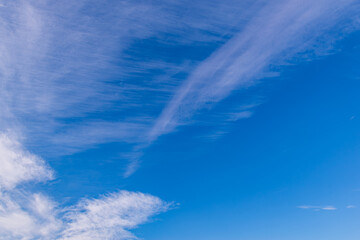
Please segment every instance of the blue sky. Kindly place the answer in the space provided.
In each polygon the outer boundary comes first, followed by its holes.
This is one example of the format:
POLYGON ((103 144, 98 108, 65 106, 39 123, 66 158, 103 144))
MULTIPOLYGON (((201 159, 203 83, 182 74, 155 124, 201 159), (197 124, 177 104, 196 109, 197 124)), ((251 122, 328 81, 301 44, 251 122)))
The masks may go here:
POLYGON ((0 5, 0 239, 36 239, 87 240, 100 239, 195 240, 290 240, 357 240, 360 236, 360 178, 358 173, 360 149, 360 110, 359 106, 360 6, 357 0, 193 1, 98 1, 80 0, 69 3, 46 1, 3 1, 0 5))

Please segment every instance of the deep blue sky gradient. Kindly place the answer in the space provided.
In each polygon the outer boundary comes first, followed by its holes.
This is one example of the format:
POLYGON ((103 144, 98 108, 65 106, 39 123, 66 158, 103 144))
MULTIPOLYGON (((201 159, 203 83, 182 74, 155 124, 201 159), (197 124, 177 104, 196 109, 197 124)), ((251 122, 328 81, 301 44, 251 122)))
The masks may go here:
MULTIPOLYGON (((8 15, 0 6, 3 34, 0 33, 0 53, 7 57, 0 61, 0 78, 3 87, 0 91, 0 148, 5 134, 20 135, 20 147, 45 160, 56 176, 35 184, 31 178, 23 180, 21 174, 13 189, 2 188, 7 175, 0 171, 0 208, 4 205, 2 195, 8 194, 14 202, 25 202, 31 198, 18 196, 42 192, 56 202, 61 226, 52 236, 63 236, 71 220, 62 217, 82 199, 89 203, 98 202, 106 207, 111 196, 124 197, 113 193, 125 189, 141 199, 145 193, 171 203, 170 209, 154 210, 131 227, 121 225, 109 230, 123 240, 129 230, 141 239, 154 240, 360 240, 360 59, 359 4, 355 1, 316 0, 236 1, 107 1, 103 3, 84 0, 67 5, 62 3, 32 2, 25 6, 20 0, 3 6, 9 7, 8 15)), ((91 218, 91 211, 74 210, 79 215, 91 218)), ((8 213, 0 210, 0 220, 8 213)), ((142 214, 142 208, 129 214, 142 214)), ((111 213, 101 217, 111 220, 111 213)))

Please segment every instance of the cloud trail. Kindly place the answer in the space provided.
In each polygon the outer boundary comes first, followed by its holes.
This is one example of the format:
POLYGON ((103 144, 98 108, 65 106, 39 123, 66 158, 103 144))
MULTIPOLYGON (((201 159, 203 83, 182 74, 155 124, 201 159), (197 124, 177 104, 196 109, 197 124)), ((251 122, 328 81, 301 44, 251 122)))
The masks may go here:
POLYGON ((273 65, 283 64, 291 60, 295 57, 300 57, 301 53, 313 51, 313 55, 305 60, 310 60, 329 51, 322 51, 318 49, 330 47, 321 45, 320 41, 330 42, 343 37, 341 21, 354 19, 356 15, 354 9, 358 9, 358 1, 348 0, 343 1, 329 0, 310 1, 306 0, 282 0, 280 1, 273 1, 260 10, 257 14, 245 27, 242 31, 217 50, 194 70, 189 77, 178 89, 157 120, 149 134, 149 142, 153 141, 163 134, 173 131, 177 126, 185 123, 200 109, 220 101, 228 96, 235 90, 247 88, 257 83, 258 78, 273 65), (328 31, 333 31, 337 30, 334 35, 327 35, 328 31))
MULTIPOLYGON (((188 78, 178 87, 148 132, 146 142, 137 147, 137 151, 148 147, 160 136, 174 131, 178 126, 190 124, 197 112, 203 109, 210 109, 217 103, 229 96, 235 91, 241 90, 256 85, 263 76, 274 66, 287 65, 294 61, 309 61, 331 53, 332 45, 339 40, 360 27, 355 17, 359 9, 359 2, 352 0, 339 1, 333 0, 328 1, 324 0, 315 1, 305 0, 278 0, 270 3, 257 5, 257 11, 249 22, 236 34, 232 38, 203 61, 190 73, 188 78)), ((127 178, 139 167, 139 159, 132 159, 125 174, 127 178)), ((223 135, 227 132, 221 130, 207 137, 213 139, 223 135)), ((250 117, 252 112, 242 112, 238 117, 250 117)))

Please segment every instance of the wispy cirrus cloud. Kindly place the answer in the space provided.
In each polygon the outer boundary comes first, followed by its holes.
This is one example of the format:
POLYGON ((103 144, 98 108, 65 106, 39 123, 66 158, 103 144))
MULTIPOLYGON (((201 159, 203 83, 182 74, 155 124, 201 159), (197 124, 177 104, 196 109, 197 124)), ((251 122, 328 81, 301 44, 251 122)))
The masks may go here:
MULTIPOLYGON (((41 148, 44 142, 62 142, 64 147, 81 150, 91 147, 98 143, 105 143, 111 141, 134 141, 131 128, 125 133, 123 126, 127 124, 139 124, 139 129, 153 125, 148 119, 154 119, 159 108, 163 105, 180 82, 174 75, 188 72, 194 59, 182 58, 180 62, 162 58, 164 54, 157 58, 149 58, 146 52, 146 41, 152 42, 160 47, 164 46, 174 48, 178 45, 185 46, 191 43, 211 43, 224 41, 225 35, 231 35, 235 28, 234 21, 240 26, 242 21, 238 14, 242 12, 249 12, 251 1, 245 1, 230 9, 226 3, 196 4, 192 3, 192 8, 187 8, 190 2, 162 1, 151 2, 145 1, 108 1, 100 3, 87 0, 83 0, 68 4, 19 0, 5 2, 0 10, 0 73, 2 85, 0 97, 1 110, 0 125, 1 130, 10 128, 22 133, 25 139, 32 138, 27 143, 41 148), (86 126, 89 132, 99 132, 95 140, 79 134, 86 126), (64 142, 64 131, 73 141, 64 142), (204 21, 208 14, 215 15, 210 21, 204 21), (218 9, 224 9, 224 14, 214 14, 218 9), (108 120, 109 113, 113 113, 114 119, 108 120), (108 127, 111 122, 118 122, 113 124, 110 132, 108 127), (76 147, 71 146, 77 138, 76 147), (145 97, 152 93, 151 99, 145 97), (132 123, 128 119, 135 119, 132 123)), ((58 153, 67 154, 67 151, 52 151, 58 153)), ((144 137, 139 136, 137 141, 143 141, 144 137)), ((49 150, 54 144, 45 146, 49 150)))
POLYGON ((60 239, 95 239, 135 239, 135 236, 128 230, 138 227, 138 225, 148 222, 149 217, 168 210, 170 206, 170 204, 165 203, 158 198, 147 194, 123 191, 122 191, 102 197, 98 199, 85 199, 67 213, 66 218, 68 221, 60 239))
POLYGON ((113 84, 109 79, 110 75, 121 79, 123 75, 121 67, 111 63, 116 60, 118 52, 122 51, 130 44, 132 40, 145 38, 162 28, 162 14, 158 14, 158 9, 144 2, 135 4, 127 0, 111 6, 113 11, 109 13, 103 9, 108 4, 101 4, 101 8, 91 1, 79 1, 65 6, 57 3, 44 2, 40 3, 36 2, 13 1, 7 2, 1 10, 1 18, 0 71, 2 84, 1 95, 1 129, 11 128, 20 129, 25 136, 31 135, 35 140, 55 135, 64 125, 68 126, 69 122, 63 123, 69 118, 78 119, 92 112, 102 111, 109 108, 114 100, 127 101, 127 96, 123 94, 130 86, 121 87, 117 84, 113 84), (102 21, 90 14, 92 13, 101 15, 102 21))
POLYGON ((51 169, 47 166, 43 160, 25 150, 21 143, 6 133, 2 133, 0 140, 0 160, 3 167, 0 176, 0 239, 7 239, 80 239, 108 239, 112 238, 121 239, 136 239, 130 230, 137 227, 141 224, 148 222, 151 217, 165 211, 169 210, 172 204, 165 202, 154 196, 137 192, 120 191, 97 198, 81 200, 77 205, 63 207, 42 193, 27 188, 22 184, 34 181, 46 181, 52 178, 53 174, 51 169))
POLYGON ((0 133, 0 166, 1 164, 0 173, 0 190, 6 190, 11 189, 20 184, 24 182, 33 181, 46 181, 53 178, 53 174, 51 170, 42 159, 35 155, 30 153, 23 149, 19 141, 8 135, 4 133, 0 133))
POLYGON ((149 134, 149 141, 153 141, 158 137, 175 129, 178 125, 183 124, 194 115, 197 111, 222 100, 228 96, 235 90, 247 88, 256 84, 259 77, 273 65, 283 64, 290 61, 295 57, 300 57, 302 53, 313 51, 313 55, 304 59, 310 60, 320 55, 327 54, 329 45, 323 46, 320 42, 333 41, 343 37, 342 26, 339 22, 355 19, 354 8, 359 7, 357 2, 352 0, 341 1, 315 1, 281 0, 273 1, 258 11, 251 21, 236 35, 202 62, 190 75, 188 79, 180 86, 157 120, 149 134), (335 31, 340 31, 333 35, 327 35, 327 31, 335 31))
MULTIPOLYGON (((358 4, 356 0, 326 1, 275 0, 270 3, 266 1, 232 1, 191 3, 191 9, 188 1, 158 1, 154 4, 146 1, 135 2, 129 1, 97 3, 92 1, 84 0, 69 4, 29 1, 7 1, 1 9, 0 34, 0 72, 2 85, 0 97, 0 128, 18 131, 27 139, 27 144, 55 154, 69 154, 109 142, 127 142, 139 144, 138 149, 148 146, 160 136, 176 129, 179 125, 188 124, 197 112, 205 108, 210 108, 236 91, 256 85, 273 65, 287 64, 295 59, 309 60, 331 52, 331 44, 353 30, 358 4), (174 59, 162 49, 169 49, 180 56, 174 59), (202 52, 201 57, 191 55, 191 50, 202 52), (48 142, 45 150, 43 142, 48 142), (149 51, 148 44, 154 47, 149 51)), ((233 120, 251 116, 250 111, 231 115, 233 120)))
MULTIPOLYGON (((297 58, 309 60, 328 53, 332 43, 352 31, 355 14, 359 6, 355 0, 305 1, 296 0, 256 1, 197 3, 188 8, 188 2, 160 1, 155 4, 145 1, 136 2, 128 1, 99 3, 84 0, 66 5, 58 3, 27 1, 7 1, 1 9, 0 36, 0 72, 2 85, 0 97, 0 128, 18 131, 24 136, 27 144, 55 154, 68 154, 94 147, 98 144, 110 142, 124 142, 139 144, 136 151, 149 145, 160 136, 176 129, 179 125, 188 124, 197 112, 205 108, 210 108, 236 91, 254 86, 273 65, 287 64, 297 58), (170 49, 179 54, 181 47, 186 49, 191 44, 197 46, 194 50, 206 52, 209 57, 199 59, 190 54, 173 59, 161 49, 170 49), (155 49, 156 55, 147 53, 149 42, 155 49), (43 142, 51 143, 45 146, 43 142)), ((253 113, 243 111, 232 115, 233 120, 248 117, 253 113)), ((227 132, 221 129, 217 132, 227 132)))
POLYGON ((59 222, 55 217, 56 214, 55 205, 52 200, 42 194, 21 188, 24 183, 35 182, 45 182, 53 178, 53 172, 41 158, 25 150, 20 142, 14 134, 6 133, 0 133, 0 162, 1 166, 0 177, 0 238, 5 239, 32 239, 38 237, 45 239, 51 239, 52 233, 59 230, 60 226, 59 222))
MULTIPOLYGON (((352 20, 358 7, 356 0, 321 0, 317 1, 301 0, 253 1, 199 1, 104 1, 100 2, 83 0, 66 3, 47 1, 15 1, 2 2, 0 10, 0 131, 8 131, 0 136, 0 160, 4 167, 0 171, 0 237, 11 239, 79 239, 134 238, 130 231, 159 213, 168 210, 169 204, 152 195, 122 191, 92 199, 84 199, 77 205, 63 208, 45 194, 24 188, 24 183, 40 181, 45 182, 53 177, 53 172, 41 158, 28 152, 20 141, 8 134, 9 129, 23 136, 25 144, 48 149, 53 153, 61 155, 84 150, 105 142, 125 142, 135 144, 134 152, 126 155, 131 161, 125 175, 130 176, 138 166, 142 150, 162 135, 173 131, 180 125, 187 124, 200 110, 220 102, 237 90, 254 86, 273 65, 287 64, 305 52, 304 61, 329 53, 329 45, 321 43, 339 39, 352 30, 352 20), (157 51, 150 53, 148 47, 149 42, 157 51), (201 57, 192 55, 193 50, 200 52, 201 57), (172 53, 182 56, 172 60, 172 53), (168 49, 172 49, 171 55, 166 53, 168 49)), ((251 117, 253 108, 224 114, 225 121, 229 122, 251 117)), ((222 130, 213 136, 218 137, 228 131, 222 130)), ((318 209, 333 210, 331 206, 325 206, 318 209)))
MULTIPOLYGON (((230 1, 195 4, 189 1, 179 2, 175 1, 139 2, 127 1, 98 3, 91 1, 84 0, 68 4, 55 3, 48 1, 13 1, 4 3, 4 7, 0 9, 0 72, 2 87, 0 91, 0 130, 10 129, 22 135, 26 144, 46 154, 61 155, 82 151, 103 143, 114 142, 138 143, 142 146, 148 142, 148 133, 162 108, 173 94, 183 79, 177 76, 186 74, 194 68, 192 63, 200 61, 192 56, 185 55, 177 59, 171 59, 160 50, 165 47, 178 52, 179 46, 187 48, 194 43, 197 50, 201 48, 208 49, 209 45, 222 43, 244 24, 251 14, 261 2, 245 1, 230 7, 230 1), (149 58, 147 52, 147 42, 159 47, 159 58, 149 58), (209 20, 208 15, 214 16, 209 20)), ((130 169, 136 169, 138 158, 130 158, 130 169)))
MULTIPOLYGON (((258 84, 260 79, 267 75, 272 66, 280 66, 301 60, 309 61, 331 53, 333 44, 359 27, 356 13, 359 9, 359 2, 352 0, 340 1, 319 1, 279 0, 266 3, 259 1, 252 13, 251 20, 241 27, 235 35, 229 40, 216 50, 207 58, 201 62, 190 72, 188 77, 179 85, 147 133, 143 143, 134 151, 140 151, 147 147, 159 137, 175 130, 178 126, 192 124, 197 113, 204 109, 208 110, 221 101, 231 95, 236 91, 243 90, 258 84)), ((233 121, 250 117, 253 113, 252 107, 245 111, 233 112, 229 118, 227 112, 220 122, 233 121)), ((216 139, 227 133, 228 129, 220 129, 204 137, 208 139, 216 139)), ((125 176, 131 175, 138 166, 139 159, 133 159, 125 176)))
POLYGON ((9 192, 0 192, 0 239, 55 239, 56 232, 60 231, 62 225, 60 220, 56 218, 57 213, 56 204, 43 194, 37 193, 26 192, 18 190, 13 190, 9 192))

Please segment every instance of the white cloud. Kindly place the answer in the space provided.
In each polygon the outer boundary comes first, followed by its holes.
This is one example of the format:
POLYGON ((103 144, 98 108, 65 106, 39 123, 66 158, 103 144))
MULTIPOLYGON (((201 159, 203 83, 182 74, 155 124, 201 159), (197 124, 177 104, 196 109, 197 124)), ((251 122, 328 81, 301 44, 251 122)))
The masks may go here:
MULTIPOLYGON (((147 143, 141 145, 146 147, 162 135, 173 131, 179 126, 191 124, 194 115, 202 109, 210 109, 214 105, 230 95, 236 90, 243 89, 256 85, 259 79, 265 76, 272 66, 286 64, 296 59, 311 60, 320 56, 331 53, 332 44, 359 26, 356 22, 357 10, 360 6, 356 0, 346 0, 342 1, 332 0, 321 0, 317 1, 307 0, 278 0, 265 3, 263 7, 256 6, 257 11, 249 11, 254 15, 246 25, 226 43, 211 54, 208 58, 203 61, 190 73, 188 78, 180 85, 166 105, 148 132, 146 139, 147 143), (341 25, 348 20, 348 26, 341 25), (332 31, 332 35, 327 34, 332 31)), ((244 111, 232 116, 229 120, 237 120, 243 118, 251 117, 252 112, 244 111)), ((210 139, 216 139, 228 131, 219 130, 214 133, 204 137, 210 139)), ((133 164, 129 163, 129 168, 133 168, 133 164)), ((260 1, 260 5, 265 2, 260 1)), ((138 158, 133 161, 138 162, 138 158)), ((125 171, 131 173, 135 171, 125 171)))
POLYGON ((75 206, 62 208, 43 194, 27 190, 19 187, 22 183, 33 181, 45 181, 52 178, 52 172, 42 159, 24 149, 20 142, 13 139, 9 134, 1 133, 0 140, 0 239, 12 239, 16 240, 39 239, 43 240, 66 239, 88 240, 93 239, 128 239, 136 237, 129 231, 141 224, 148 222, 152 216, 168 210, 171 205, 156 197, 146 194, 135 192, 122 191, 110 194, 97 199, 84 199, 75 206))
MULTIPOLYGON (((326 41, 326 32, 333 27, 340 31, 341 27, 336 25, 343 17, 347 17, 356 1, 352 0, 339 1, 335 0, 321 0, 317 1, 305 0, 280 0, 269 2, 263 9, 258 12, 242 31, 231 39, 197 67, 179 88, 171 100, 164 109, 149 134, 149 142, 153 141, 162 135, 174 130, 178 125, 182 124, 199 110, 212 103, 218 102, 228 96, 236 89, 242 89, 256 84, 256 80, 272 65, 280 64, 289 61, 295 56, 299 57, 300 53, 317 49, 311 58, 327 53, 329 51, 321 51, 315 46, 322 46, 317 41, 320 37, 322 42, 326 41)), ((335 40, 342 37, 341 34, 334 36, 335 40)), ((350 18, 355 17, 351 13, 350 18)), ((327 49, 328 45, 322 47, 327 49)))
POLYGON ((357 207, 354 205, 349 205, 345 207, 348 209, 352 209, 357 207))
MULTIPOLYGON (((25 141, 56 154, 67 154, 86 149, 98 144, 109 142, 150 142, 188 120, 200 109, 210 103, 219 102, 233 91, 253 85, 256 79, 261 78, 271 65, 285 62, 303 51, 314 49, 318 37, 323 35, 343 17, 354 1, 318 0, 277 0, 262 8, 267 1, 243 1, 235 4, 231 1, 221 1, 210 4, 203 3, 162 1, 157 4, 127 0, 109 4, 80 0, 70 4, 30 1, 10 1, 0 11, 0 73, 3 86, 0 91, 0 129, 18 129, 25 135, 25 141), (143 40, 155 38, 163 46, 171 46, 191 44, 220 44, 231 37, 231 39, 195 68, 184 83, 174 77, 178 73, 188 73, 199 59, 182 59, 182 63, 172 63, 160 58, 143 60, 143 48, 137 49, 134 44, 143 40), (105 119, 109 112, 118 119, 105 119), (152 72, 164 71, 153 79, 152 72), (155 116, 166 105, 160 117, 155 116), (172 94, 172 100, 166 104, 172 94)), ((251 115, 245 112, 237 116, 241 118, 251 115)))
MULTIPOLYGON (((158 14, 158 8, 145 3, 134 3, 130 1, 122 1, 111 6, 112 13, 100 10, 107 5, 102 3, 97 6, 89 1, 79 1, 69 4, 54 3, 50 1, 10 1, 5 8, 0 9, 0 72, 2 88, 0 90, 0 130, 20 128, 26 139, 30 138, 33 144, 43 146, 44 141, 51 143, 58 133, 62 132, 64 125, 61 121, 67 118, 83 117, 92 112, 102 111, 111 107, 114 100, 128 101, 123 86, 116 86, 108 81, 109 75, 115 75, 118 79, 122 73, 122 68, 109 62, 115 61, 116 55, 129 45, 132 40, 148 37, 161 28, 161 20, 162 14, 158 14), (95 9, 102 14, 101 21, 96 17, 91 18, 88 13, 82 10, 86 8, 95 9)), ((121 129, 113 129, 111 137, 98 136, 97 141, 101 143, 114 139, 127 139, 128 135, 121 129)), ((82 143, 86 146, 92 145, 95 140, 84 137, 78 140, 77 145, 82 143)), ((100 131, 97 125, 91 131, 98 131, 102 133, 108 129, 100 131)), ((77 131, 75 123, 70 129, 77 131)), ((90 127, 92 124, 81 122, 90 127)), ((54 144, 45 147, 51 148, 54 144)))
POLYGON ((45 181, 50 179, 54 176, 52 172, 42 159, 35 155, 28 152, 22 148, 21 144, 12 137, 4 133, 0 133, 0 166, 1 164, 0 173, 0 190, 13 188, 17 185, 23 182, 28 181, 45 181))
POLYGON ((161 212, 168 210, 169 205, 158 198, 147 194, 130 192, 125 191, 121 191, 98 199, 88 200, 83 201, 68 213, 67 217, 70 222, 66 226, 61 239, 67 240, 116 239, 135 239, 134 235, 128 231, 148 221, 150 217, 161 212))
MULTIPOLYGON (((64 148, 71 147, 78 151, 91 147, 96 143, 116 141, 134 141, 132 128, 126 131, 122 126, 128 124, 127 118, 135 119, 133 124, 138 124, 140 132, 145 125, 149 128, 152 124, 147 120, 155 118, 152 107, 162 105, 164 101, 179 82, 172 79, 172 75, 188 71, 189 67, 158 58, 143 61, 143 48, 137 49, 133 44, 148 38, 159 37, 159 42, 171 45, 199 42, 220 42, 234 27, 233 22, 239 23, 239 12, 248 12, 247 7, 253 1, 246 1, 231 7, 221 2, 208 5, 188 1, 184 2, 160 1, 155 4, 144 1, 133 1, 127 0, 108 3, 80 0, 70 3, 47 1, 27 1, 16 0, 7 2, 5 7, 0 9, 0 73, 2 85, 0 92, 0 131, 9 128, 20 129, 27 141, 34 145, 50 150, 61 140, 64 148), (119 118, 111 121, 118 122, 111 131, 99 112, 115 112, 119 118), (84 129, 84 124, 90 132, 100 134, 89 138, 78 133, 84 129), (159 93, 146 100, 150 107, 144 106, 143 96, 154 92, 159 93), (159 79, 153 80, 151 76, 154 70, 164 72, 159 79), (149 73, 141 80, 133 81, 132 76, 137 77, 139 73, 149 73), (79 135, 70 141, 65 141, 65 132, 68 136, 79 135), (169 35, 182 36, 170 40, 169 35), (148 118, 144 121, 137 121, 142 117, 148 118), (216 14, 220 9, 226 13, 216 14), (166 35, 166 43, 161 38, 166 35), (45 148, 43 142, 49 143, 45 148), (214 15, 210 20, 209 14, 214 15), (191 3, 192 9, 187 7, 191 3), (143 116, 139 116, 139 110, 143 116)), ((67 154, 69 151, 52 151, 52 153, 67 154)), ((136 140, 143 141, 144 137, 139 136, 136 140)))
MULTIPOLYGON (((233 91, 253 85, 256 79, 263 77, 269 66, 287 61, 300 52, 313 49, 318 37, 324 35, 347 11, 355 0, 338 1, 334 0, 276 0, 263 7, 267 1, 247 1, 235 2, 228 0, 210 3, 185 1, 159 1, 157 5, 143 1, 123 1, 104 4, 81 0, 69 4, 47 1, 15 1, 8 2, 0 11, 0 72, 2 84, 0 91, 0 130, 9 128, 21 131, 27 141, 44 151, 60 155, 84 150, 98 144, 109 142, 143 143, 152 141, 190 119, 200 109, 210 103, 219 102, 233 91), (134 44, 147 39, 156 39, 156 44, 167 47, 191 44, 221 44, 231 37, 231 39, 195 68, 193 64, 200 60, 186 57, 175 63, 154 55, 154 59, 144 59, 144 47, 136 48, 134 44), (192 71, 184 83, 172 76, 180 73, 188 73, 192 71), (151 75, 158 70, 165 73, 155 77, 151 75), (108 112, 117 119, 107 120, 108 112), (161 116, 156 116, 164 105, 161 116)), ((232 120, 251 116, 248 111, 233 116, 232 120)))
POLYGON ((122 191, 110 194, 97 199, 83 199, 78 205, 61 209, 52 201, 42 194, 16 191, 9 193, 0 193, 0 239, 34 239, 51 240, 55 239, 68 240, 128 239, 136 239, 130 230, 136 228, 140 225, 148 222, 154 216, 169 209, 171 205, 152 195, 135 192, 122 191))
POLYGON ((299 206, 296 208, 305 209, 312 209, 316 211, 323 210, 330 211, 337 210, 337 208, 333 206, 317 206, 305 205, 301 205, 303 206, 299 206))
POLYGON ((55 204, 45 196, 37 193, 33 194, 27 192, 23 193, 17 192, 13 192, 9 193, 0 193, 0 239, 54 239, 56 232, 60 230, 61 222, 56 217, 55 204))
POLYGON ((321 208, 323 210, 328 210, 333 211, 331 210, 336 210, 338 209, 333 206, 326 206, 321 208))
POLYGON ((18 189, 18 186, 25 182, 34 181, 46 181, 53 178, 53 173, 41 158, 25 150, 20 142, 15 139, 10 133, 0 133, 0 227, 0 239, 33 239, 36 237, 41 237, 44 239, 51 239, 50 235, 59 229, 59 222, 55 217, 55 207, 54 203, 42 194, 29 192, 18 189))
POLYGON ((301 205, 303 206, 299 206, 296 208, 305 209, 309 209, 316 208, 320 208, 315 206, 301 205))
MULTIPOLYGON (((96 3, 82 0, 65 4, 48 1, 15 1, 8 1, 0 11, 0 73, 1 79, 0 100, 0 132, 8 129, 22 133, 26 142, 37 146, 42 145, 49 149, 56 145, 60 145, 67 150, 81 150, 92 145, 109 141, 134 141, 134 136, 143 130, 144 123, 148 123, 149 117, 145 116, 144 121, 137 119, 132 122, 109 122, 99 119, 83 120, 89 114, 112 109, 114 101, 122 101, 122 105, 116 108, 127 108, 142 106, 132 100, 137 98, 129 91, 154 91, 151 87, 140 89, 129 81, 115 84, 109 81, 109 76, 115 76, 118 82, 132 71, 124 72, 122 67, 114 63, 124 61, 118 55, 135 40, 150 37, 164 28, 166 11, 159 12, 161 7, 144 2, 122 1, 106 7, 104 3, 96 3), (81 119, 73 124, 66 124, 62 121, 69 119, 72 121, 81 119), (92 18, 91 11, 97 11, 92 18)), ((53 172, 41 158, 27 151, 22 144, 9 134, 0 133, 0 239, 46 239, 73 238, 77 234, 85 234, 86 229, 79 228, 80 219, 75 219, 76 211, 82 207, 87 209, 88 216, 83 215, 83 219, 94 219, 97 215, 92 207, 103 202, 102 210, 106 209, 106 203, 121 208, 128 198, 136 205, 126 205, 121 210, 103 212, 100 220, 122 227, 122 235, 133 236, 128 230, 146 221, 153 215, 166 210, 167 205, 156 197, 139 193, 121 192, 99 199, 85 200, 70 212, 60 207, 43 194, 23 189, 22 183, 33 181, 46 181, 53 178, 53 172), (61 216, 68 212, 66 219, 61 216), (66 236, 61 235, 63 229, 66 236), (66 222, 71 218, 72 223, 66 222), (127 221, 129 225, 122 225, 127 221)), ((98 222, 99 230, 99 239, 104 239, 106 234, 121 234, 115 230, 100 230, 102 222, 98 222)), ((67 152, 59 150, 60 154, 67 152)), ((167 65, 171 72, 171 66, 167 65)))

